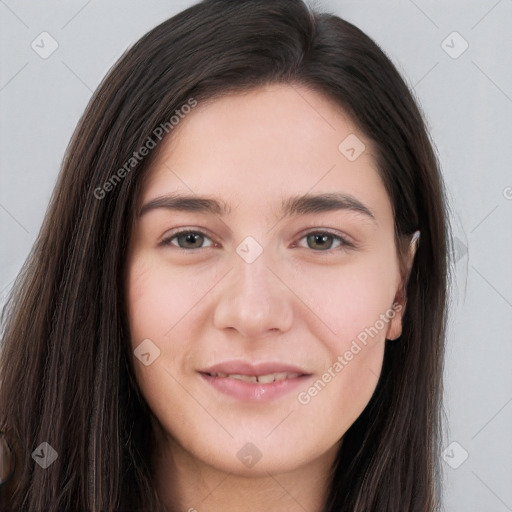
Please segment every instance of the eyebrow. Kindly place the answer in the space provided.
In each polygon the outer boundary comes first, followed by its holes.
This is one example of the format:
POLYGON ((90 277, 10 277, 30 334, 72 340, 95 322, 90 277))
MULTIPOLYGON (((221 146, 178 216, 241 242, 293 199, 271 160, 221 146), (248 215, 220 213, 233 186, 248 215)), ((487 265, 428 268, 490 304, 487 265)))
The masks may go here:
MULTIPOLYGON (((281 210, 284 217, 341 210, 345 210, 363 214, 375 222, 375 217, 371 209, 351 195, 340 193, 323 193, 319 194, 307 194, 288 198, 282 202, 281 210)), ((171 194, 156 198, 143 205, 139 212, 139 217, 150 211, 160 208, 177 211, 186 211, 224 216, 230 214, 231 208, 224 202, 213 198, 194 195, 171 194)))

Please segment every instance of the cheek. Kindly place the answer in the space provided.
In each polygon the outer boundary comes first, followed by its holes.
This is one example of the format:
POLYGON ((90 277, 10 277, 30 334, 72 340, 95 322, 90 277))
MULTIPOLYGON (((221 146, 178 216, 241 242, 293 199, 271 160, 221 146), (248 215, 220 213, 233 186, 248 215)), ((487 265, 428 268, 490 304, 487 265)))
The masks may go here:
POLYGON ((315 425, 321 420, 321 428, 329 442, 334 442, 342 436, 357 419, 366 407, 376 388, 381 371, 385 347, 385 338, 387 323, 381 320, 381 315, 387 311, 393 298, 384 289, 377 290, 375 276, 370 272, 365 272, 359 280, 357 274, 352 274, 354 281, 349 278, 339 286, 331 285, 330 297, 333 301, 319 301, 319 307, 325 322, 335 334, 322 328, 322 333, 326 333, 320 338, 327 357, 323 371, 309 387, 300 390, 297 399, 302 417, 308 424, 315 425))
POLYGON ((293 279, 294 287, 300 297, 304 297, 304 301, 315 315, 327 328, 329 345, 338 352, 345 350, 352 339, 377 323, 379 334, 372 337, 384 340, 387 324, 380 321, 382 315, 389 311, 395 297, 398 268, 394 261, 390 259, 388 263, 383 263, 381 258, 370 256, 359 258, 340 266, 310 266, 308 269, 297 267, 293 279))
POLYGON ((359 348, 350 350, 350 359, 345 352, 338 355, 331 365, 307 388, 301 391, 297 396, 300 418, 311 427, 315 426, 323 433, 323 441, 328 445, 333 443, 340 439, 353 424, 365 409, 375 391, 381 370, 384 351, 384 343, 378 343, 365 347, 361 343, 359 348))
MULTIPOLYGON (((187 342, 196 335, 191 329, 197 328, 197 319, 194 315, 194 306, 207 291, 207 287, 202 285, 199 279, 192 279, 178 268, 165 265, 148 255, 143 254, 131 261, 127 277, 127 297, 132 351, 136 351, 144 343, 144 352, 151 352, 151 363, 146 365, 137 358, 135 353, 133 357, 136 379, 142 392, 150 407, 159 419, 167 418, 170 410, 180 416, 180 420, 189 432, 195 432, 196 425, 190 419, 180 415, 181 411, 187 410, 193 402, 180 385, 181 377, 180 368, 187 359, 187 354, 193 347, 187 342)), ((195 417, 200 416, 200 411, 196 411, 195 417)), ((170 431, 174 430, 168 425, 170 431)))
POLYGON ((186 373, 190 373, 190 362, 197 351, 197 344, 192 341, 200 341, 202 331, 209 317, 204 312, 203 305, 215 284, 222 276, 219 272, 206 268, 192 272, 186 269, 171 265, 160 259, 144 253, 131 261, 127 278, 127 295, 131 343, 132 349, 135 353, 133 359, 137 380, 147 400, 158 410, 158 402, 164 397, 166 402, 161 404, 162 410, 169 406, 169 402, 179 403, 183 394, 183 390, 178 383, 186 373), (150 365, 144 365, 136 356, 139 346, 158 354, 150 365), (163 385, 166 389, 165 398, 162 394, 163 385), (173 375, 179 380, 173 380, 173 375))
MULTIPOLYGON (((375 390, 381 371, 387 330, 395 314, 392 309, 398 268, 393 258, 386 259, 382 254, 354 260, 351 264, 334 267, 311 267, 307 273, 302 268, 302 282, 304 286, 301 290, 310 308, 321 321, 315 333, 322 343, 327 355, 324 372, 309 389, 304 389, 298 400, 314 418, 317 414, 325 417, 326 410, 333 414, 332 418, 343 418, 341 432, 348 428, 363 411, 375 390)), ((341 424, 332 423, 332 431, 340 431, 341 424)))
POLYGON ((190 319, 194 317, 194 308, 208 292, 215 278, 204 274, 192 274, 172 265, 166 265, 154 258, 148 257, 140 257, 132 262, 128 275, 128 290, 127 297, 132 344, 134 347, 144 339, 149 338, 159 345, 165 345, 170 335, 181 328, 185 324, 190 324, 190 319))

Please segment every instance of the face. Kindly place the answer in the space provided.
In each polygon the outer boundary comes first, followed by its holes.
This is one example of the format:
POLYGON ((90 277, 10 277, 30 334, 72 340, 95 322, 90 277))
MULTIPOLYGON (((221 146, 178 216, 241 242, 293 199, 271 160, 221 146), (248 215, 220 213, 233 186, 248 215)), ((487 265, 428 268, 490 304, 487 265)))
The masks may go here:
POLYGON ((383 360, 385 338, 394 339, 401 333, 400 275, 391 204, 377 170, 371 144, 337 105, 317 93, 298 86, 274 85, 200 104, 182 120, 170 139, 165 140, 147 178, 141 200, 142 208, 133 229, 127 268, 127 296, 135 372, 141 390, 154 416, 153 420, 173 454, 232 473, 254 475, 294 470, 335 451, 342 437, 367 405, 376 387, 383 360))

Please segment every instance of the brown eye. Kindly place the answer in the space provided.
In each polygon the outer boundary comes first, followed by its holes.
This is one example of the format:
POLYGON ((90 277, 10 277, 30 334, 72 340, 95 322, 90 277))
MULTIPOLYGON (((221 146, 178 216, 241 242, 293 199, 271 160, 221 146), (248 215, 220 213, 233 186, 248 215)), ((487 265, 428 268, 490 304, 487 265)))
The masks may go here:
POLYGON ((210 240, 205 234, 198 231, 186 230, 188 231, 184 231, 178 232, 164 239, 161 243, 161 245, 169 245, 176 246, 181 249, 187 250, 192 249, 198 249, 212 245, 211 243, 208 245, 203 245, 206 240, 210 240))
POLYGON ((307 236, 307 241, 310 248, 323 250, 330 249, 333 244, 333 236, 328 234, 311 234, 307 236))
POLYGON ((307 248, 312 249, 317 252, 326 252, 331 250, 342 249, 353 247, 352 244, 339 235, 323 231, 317 231, 315 232, 311 232, 305 235, 302 239, 306 239, 307 248))

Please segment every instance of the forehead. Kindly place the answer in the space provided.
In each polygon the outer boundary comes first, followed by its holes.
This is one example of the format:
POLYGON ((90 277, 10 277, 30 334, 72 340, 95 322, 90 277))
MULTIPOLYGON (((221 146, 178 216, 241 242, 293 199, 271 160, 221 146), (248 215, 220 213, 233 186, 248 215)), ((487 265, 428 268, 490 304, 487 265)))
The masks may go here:
POLYGON ((372 145, 340 107, 324 96, 303 87, 286 85, 272 85, 241 93, 231 94, 202 103, 183 118, 168 138, 163 140, 157 157, 152 164, 142 195, 143 202, 173 191, 221 197, 226 201, 226 210, 230 210, 232 204, 270 205, 274 208, 282 208, 283 198, 318 192, 328 193, 339 192, 373 203, 387 197, 376 166, 372 145), (359 153, 355 159, 349 159, 344 152, 347 140, 359 153))

